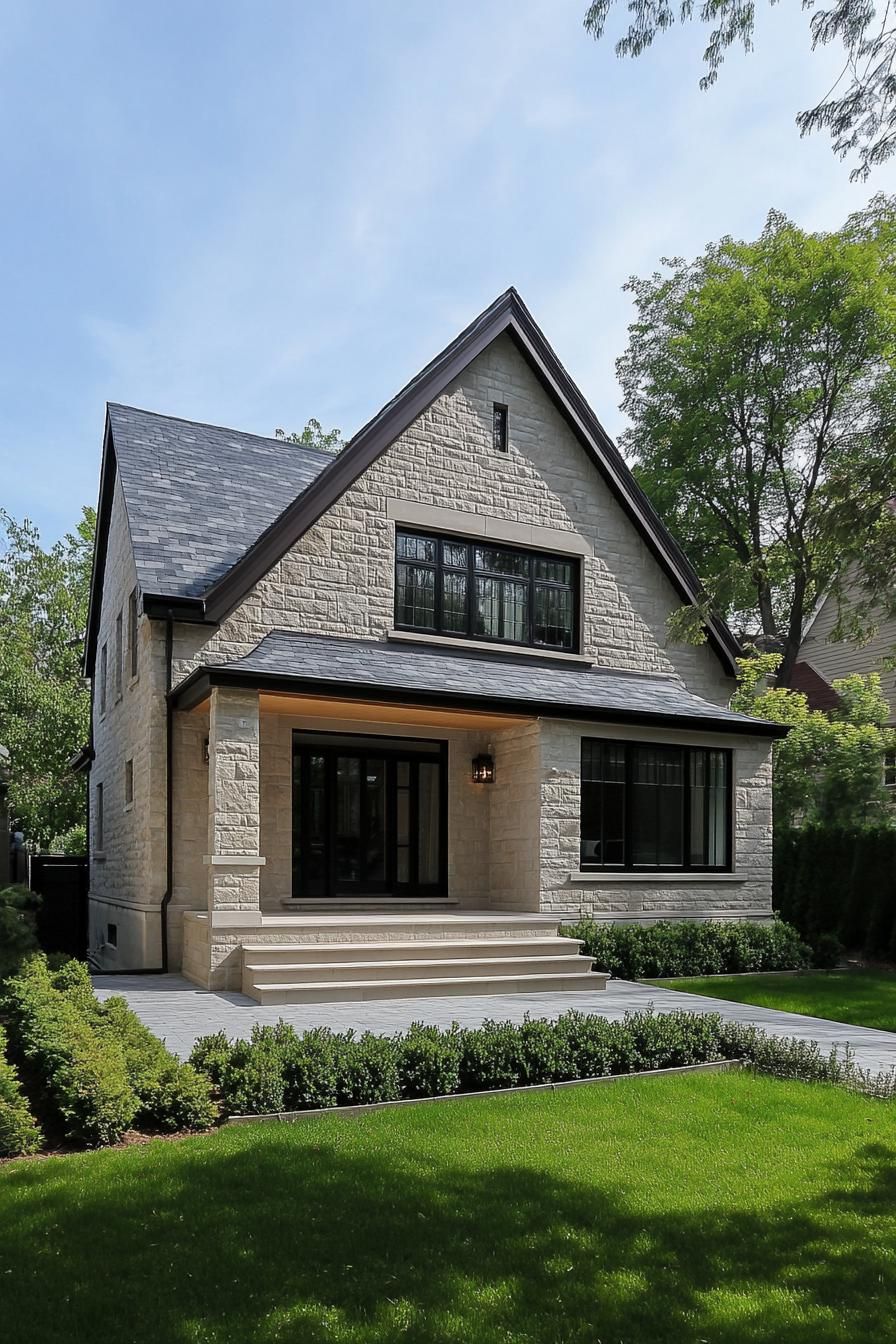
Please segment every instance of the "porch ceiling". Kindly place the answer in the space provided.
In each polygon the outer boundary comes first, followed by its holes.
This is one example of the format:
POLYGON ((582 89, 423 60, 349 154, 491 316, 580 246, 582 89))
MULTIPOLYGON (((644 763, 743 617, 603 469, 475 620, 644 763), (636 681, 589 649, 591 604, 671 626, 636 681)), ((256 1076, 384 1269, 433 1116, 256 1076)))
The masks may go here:
POLYGON ((390 704, 386 705, 347 699, 317 697, 284 693, 260 693, 259 706, 261 713, 280 714, 294 717, 382 723, 426 727, 438 727, 479 730, 492 728, 498 730, 533 721, 532 716, 498 715, 494 713, 436 708, 417 708, 390 704))

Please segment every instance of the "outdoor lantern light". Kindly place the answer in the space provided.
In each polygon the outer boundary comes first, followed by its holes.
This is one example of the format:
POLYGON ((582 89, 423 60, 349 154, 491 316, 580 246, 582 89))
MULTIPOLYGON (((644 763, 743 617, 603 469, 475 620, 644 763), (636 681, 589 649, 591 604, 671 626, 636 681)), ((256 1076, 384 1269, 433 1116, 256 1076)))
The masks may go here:
POLYGON ((203 759, 206 764, 210 762, 210 738, 205 736, 203 744, 203 759))
POLYGON ((488 754, 481 754, 472 759, 472 780, 476 783, 493 783, 495 779, 495 766, 493 757, 488 754))

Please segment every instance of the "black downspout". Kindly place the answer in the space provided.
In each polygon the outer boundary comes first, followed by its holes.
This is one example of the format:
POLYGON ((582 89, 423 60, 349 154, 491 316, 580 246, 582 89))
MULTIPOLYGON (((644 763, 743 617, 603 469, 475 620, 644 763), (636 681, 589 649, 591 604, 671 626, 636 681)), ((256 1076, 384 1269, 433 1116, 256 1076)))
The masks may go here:
POLYGON ((173 617, 170 609, 166 619, 166 751, 165 755, 166 769, 166 889, 160 906, 161 936, 161 969, 164 974, 168 971, 168 907, 173 894, 173 777, 172 773, 173 741, 173 709, 170 694, 172 687, 173 639, 173 617))

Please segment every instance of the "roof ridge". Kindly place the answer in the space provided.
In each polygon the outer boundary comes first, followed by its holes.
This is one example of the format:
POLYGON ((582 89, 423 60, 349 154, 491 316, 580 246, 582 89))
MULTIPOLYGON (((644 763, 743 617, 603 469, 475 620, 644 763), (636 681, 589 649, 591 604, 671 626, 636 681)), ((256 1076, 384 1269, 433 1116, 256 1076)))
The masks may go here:
POLYGON ((134 412, 165 421, 178 423, 259 440, 266 443, 295 448, 300 448, 305 452, 315 453, 323 458, 331 459, 337 455, 310 445, 296 443, 286 438, 281 439, 275 435, 262 435, 255 432, 210 422, 200 421, 181 416, 173 415, 127 404, 106 401, 108 411, 114 409, 134 412))

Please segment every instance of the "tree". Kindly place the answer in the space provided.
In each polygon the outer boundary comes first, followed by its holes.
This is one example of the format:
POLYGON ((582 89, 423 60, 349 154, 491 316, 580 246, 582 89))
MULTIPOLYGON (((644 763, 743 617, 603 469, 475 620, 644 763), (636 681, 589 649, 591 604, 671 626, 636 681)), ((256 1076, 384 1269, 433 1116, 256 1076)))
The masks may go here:
MULTIPOLYGON (((896 150, 896 30, 888 4, 881 15, 869 0, 839 0, 832 9, 813 11, 809 24, 812 50, 838 41, 846 51, 846 60, 839 80, 814 107, 798 114, 796 120, 802 135, 826 129, 832 137, 834 151, 842 158, 857 151, 859 161, 850 178, 866 180, 872 168, 888 160, 896 150)), ((737 42, 747 51, 752 50, 756 8, 752 0, 705 0, 695 14, 701 23, 713 25, 703 57, 707 69, 699 84, 704 90, 714 85, 728 49, 737 42)), ((681 0, 677 8, 668 0, 628 0, 627 9, 631 17, 627 33, 616 45, 617 55, 635 57, 651 46, 655 37, 678 21, 684 23, 695 18, 694 0, 681 0)), ((602 38, 614 0, 595 0, 587 10, 583 26, 596 38, 602 38)), ((814 9, 814 0, 803 0, 803 9, 814 9)))
POLYGON ((679 636, 698 638, 708 607, 719 609, 746 634, 783 653, 780 680, 789 685, 805 618, 821 595, 830 590, 839 597, 848 572, 852 589, 834 636, 856 638, 896 608, 896 517, 886 503, 893 493, 896 434, 896 198, 879 197, 836 233, 808 234, 773 210, 760 238, 751 244, 725 237, 694 260, 663 260, 664 272, 628 282, 638 312, 617 368, 631 425, 620 439, 639 481, 706 583, 706 608, 678 612, 672 622, 679 636))
POLYGON ((739 661, 741 677, 731 708, 791 727, 787 737, 775 743, 773 785, 775 828, 785 829, 796 824, 836 825, 841 827, 894 826, 896 819, 883 779, 883 756, 896 747, 896 731, 885 727, 890 712, 877 674, 835 680, 833 685, 840 698, 839 708, 830 714, 811 710, 803 693, 768 684, 777 671, 780 655, 767 654, 739 661))
POLYGON ((31 839, 45 846, 55 837, 85 822, 84 784, 68 772, 66 764, 87 739, 89 731, 89 695, 81 670, 95 527, 95 511, 85 508, 75 531, 45 550, 36 528, 28 520, 19 523, 0 510, 6 548, 0 554, 0 740, 10 751, 9 801, 14 822, 31 839))
POLYGON ((309 447, 335 455, 339 453, 345 445, 341 437, 341 431, 335 428, 328 431, 324 431, 320 422, 314 418, 310 418, 301 432, 287 432, 281 428, 275 429, 275 437, 283 441, 309 447))

